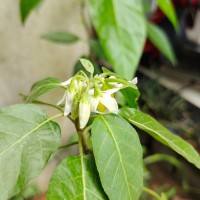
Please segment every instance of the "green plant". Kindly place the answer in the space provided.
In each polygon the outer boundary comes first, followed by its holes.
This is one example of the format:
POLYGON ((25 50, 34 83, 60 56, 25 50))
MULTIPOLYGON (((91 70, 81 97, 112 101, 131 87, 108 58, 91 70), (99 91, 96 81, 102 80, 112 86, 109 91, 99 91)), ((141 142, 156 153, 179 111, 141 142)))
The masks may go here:
MULTIPOLYGON (((101 74, 93 76, 100 70, 86 59, 81 59, 84 71, 80 69, 80 62, 75 66, 76 75, 62 84, 58 78, 47 78, 37 82, 32 86, 30 94, 24 97, 27 103, 9 106, 0 110, 0 199, 5 200, 12 197, 22 191, 26 184, 40 173, 46 165, 51 155, 61 148, 65 148, 79 143, 79 156, 67 156, 58 166, 50 182, 47 196, 48 200, 67 199, 138 199, 142 191, 149 193, 158 199, 166 199, 165 194, 159 195, 147 188, 143 187, 143 169, 142 148, 137 133, 133 127, 140 128, 163 144, 168 146, 200 169, 200 157, 191 145, 170 132, 154 119, 138 109, 137 103, 139 92, 136 86, 136 79, 129 81, 135 73, 142 51, 146 36, 174 63, 175 59, 165 36, 159 29, 146 20, 143 9, 142 1, 138 0, 112 1, 99 1, 89 0, 89 8, 94 28, 83 18, 86 29, 90 35, 93 29, 98 33, 98 39, 92 35, 88 39, 88 43, 98 59, 108 61, 120 76, 104 68, 101 74), (74 124, 77 130, 78 140, 60 147, 61 133, 60 126, 52 120, 60 117, 68 117, 74 124), (58 104, 40 101, 39 97, 59 88, 64 89, 64 96, 58 104), (51 106, 60 112, 54 116, 48 117, 45 111, 33 103, 51 106), (122 95, 121 109, 118 109, 118 104, 115 98, 117 92, 122 95), (166 45, 160 45, 156 37, 166 45)), ((70 43, 79 41, 79 37, 67 32, 54 32, 43 35, 43 38, 59 43, 70 43)), ((24 23, 31 10, 40 4, 43 0, 20 0, 21 18, 24 23)), ((164 4, 168 9, 163 9, 164 12, 171 11, 167 15, 174 25, 177 26, 171 4, 168 0, 157 3, 162 9, 164 4)), ((85 9, 85 0, 80 3, 85 9)))
MULTIPOLYGON (((132 88, 135 98, 131 99, 137 104, 139 93, 136 85, 137 79, 129 81, 110 71, 104 68, 102 74, 93 76, 94 70, 92 63, 85 59, 81 59, 81 62, 90 75, 90 78, 81 70, 72 78, 62 83, 57 78, 47 78, 36 83, 32 86, 30 94, 26 98, 27 104, 21 104, 9 106, 0 110, 0 145, 1 143, 0 158, 1 162, 0 169, 0 190, 1 200, 5 200, 20 192, 26 184, 40 173, 47 163, 51 155, 56 152, 59 148, 61 136, 61 131, 59 125, 51 120, 61 117, 68 117, 74 124, 76 128, 78 136, 79 152, 79 156, 67 156, 58 166, 52 177, 47 194, 47 199, 51 200, 66 199, 138 199, 142 191, 147 192, 157 197, 157 199, 167 199, 163 192, 160 197, 149 189, 143 187, 143 169, 142 148, 139 140, 138 135, 133 126, 143 130, 160 142, 174 150, 198 168, 200 168, 200 157, 193 147, 182 139, 170 132, 154 119, 136 108, 123 107, 119 109, 114 94, 125 88, 132 88), (39 97, 53 91, 58 88, 64 89, 64 95, 57 105, 49 103, 40 102, 39 97), (48 117, 45 112, 37 106, 29 103, 45 104, 53 107, 60 112, 54 116, 48 117), (91 141, 91 146, 88 145, 88 141, 91 141)), ((70 146, 78 143, 74 142, 71 144, 67 144, 66 147, 70 146)))

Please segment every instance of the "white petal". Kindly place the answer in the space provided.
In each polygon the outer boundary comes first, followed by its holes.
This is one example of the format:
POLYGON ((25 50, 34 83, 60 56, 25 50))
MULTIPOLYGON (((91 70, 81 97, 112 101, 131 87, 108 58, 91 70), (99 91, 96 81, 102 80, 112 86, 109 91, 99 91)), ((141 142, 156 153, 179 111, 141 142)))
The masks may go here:
POLYGON ((89 96, 93 96, 94 94, 94 89, 90 89, 89 92, 89 96))
POLYGON ((72 108, 72 104, 69 98, 69 96, 67 93, 66 100, 64 114, 64 116, 66 116, 70 113, 72 108))
POLYGON ((97 107, 99 103, 99 102, 98 98, 94 98, 94 97, 90 99, 90 108, 91 112, 96 112, 97 111, 97 107))
POLYGON ((66 86, 70 84, 72 78, 71 78, 66 81, 61 83, 61 85, 62 85, 66 86))
POLYGON ((119 88, 120 89, 124 87, 124 85, 122 84, 118 84, 114 85, 115 88, 119 88))
POLYGON ((110 96, 108 95, 104 95, 104 97, 100 98, 99 102, 100 100, 100 104, 101 102, 109 111, 110 112, 117 114, 118 112, 118 105, 116 100, 110 96))
POLYGON ((136 76, 132 81, 129 81, 129 83, 133 84, 137 84, 138 80, 136 76))
POLYGON ((65 100, 67 95, 67 92, 65 92, 63 96, 59 102, 58 101, 57 105, 61 105, 65 100))
POLYGON ((67 92, 66 95, 66 100, 65 105, 64 116, 66 116, 71 112, 72 108, 72 104, 74 100, 75 94, 74 92, 71 93, 67 92))
POLYGON ((87 125, 90 115, 90 105, 89 103, 81 102, 80 101, 79 108, 79 120, 80 128, 82 129, 87 125))
POLYGON ((119 88, 114 88, 112 89, 107 90, 103 91, 102 90, 103 95, 108 94, 106 95, 110 95, 114 93, 115 93, 121 89, 119 88))

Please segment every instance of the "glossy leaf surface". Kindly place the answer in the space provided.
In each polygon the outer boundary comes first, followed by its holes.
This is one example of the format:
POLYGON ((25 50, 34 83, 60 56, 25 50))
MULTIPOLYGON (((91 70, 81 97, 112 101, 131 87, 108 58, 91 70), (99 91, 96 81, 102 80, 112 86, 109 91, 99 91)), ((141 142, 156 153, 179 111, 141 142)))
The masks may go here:
POLYGON ((92 141, 94 154, 97 167, 100 177, 102 185, 110 200, 136 200, 139 198, 143 185, 143 175, 142 154, 142 150, 137 133, 128 122, 121 117, 116 115, 111 114, 109 115, 99 115, 94 121, 92 125, 92 141))
POLYGON ((137 68, 138 63, 142 52, 144 43, 146 38, 146 24, 144 18, 142 3, 140 0, 125 0, 121 1, 117 0, 89 0, 90 11, 93 23, 98 35, 108 60, 114 68, 115 72, 128 79, 132 78, 137 68))
POLYGON ((50 182, 47 197, 48 200, 69 200, 73 199, 82 200, 103 200, 108 199, 104 192, 100 183, 98 173, 95 165, 93 156, 89 155, 81 157, 82 156, 69 156, 64 160, 61 163, 56 170, 50 182))
POLYGON ((45 112, 38 107, 34 105, 28 104, 19 104, 4 108, 0 110, 0 200, 7 200, 15 194, 19 192, 28 182, 39 174, 44 168, 52 153, 54 153, 58 146, 61 138, 60 133, 60 129, 57 123, 53 122, 47 117, 45 112))
POLYGON ((29 95, 26 100, 28 102, 30 102, 36 99, 41 96, 50 92, 51 92, 58 87, 60 87, 60 80, 56 78, 47 78, 42 80, 41 80, 35 83, 34 83, 32 87, 29 95))
POLYGON ((74 43, 78 41, 79 41, 79 37, 71 33, 67 32, 52 32, 48 33, 42 36, 42 40, 43 39, 57 43, 65 44, 69 44, 74 43))
POLYGON ((172 133, 152 117, 140 111, 133 108, 122 108, 120 114, 125 118, 131 123, 140 129, 143 130, 160 142, 168 146, 182 156, 187 160, 193 164, 198 168, 200 168, 200 157, 199 155, 192 146, 181 138, 176 135, 172 133))
POLYGON ((170 41, 168 39, 166 34, 158 27, 150 23, 148 23, 147 26, 148 37, 151 42, 159 49, 161 53, 165 56, 174 64, 176 63, 176 59, 170 41))

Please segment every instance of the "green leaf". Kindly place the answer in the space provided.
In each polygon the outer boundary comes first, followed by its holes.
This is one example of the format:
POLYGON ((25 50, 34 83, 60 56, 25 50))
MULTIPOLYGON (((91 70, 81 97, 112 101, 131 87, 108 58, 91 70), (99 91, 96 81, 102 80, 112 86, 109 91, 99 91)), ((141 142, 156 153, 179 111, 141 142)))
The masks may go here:
POLYGON ((83 58, 81 58, 80 61, 84 68, 91 74, 95 73, 94 72, 94 67, 92 63, 88 60, 83 58))
POLYGON ((157 3, 159 7, 162 11, 168 18, 176 30, 178 27, 178 22, 176 14, 171 0, 157 0, 157 3))
POLYGON ((60 80, 56 78, 52 78, 51 77, 44 79, 37 82, 32 85, 30 93, 26 100, 27 102, 31 102, 41 96, 50 92, 51 92, 57 88, 60 87, 60 80))
POLYGON ((61 139, 60 128, 57 123, 53 122, 50 118, 48 118, 45 112, 37 106, 29 104, 19 104, 6 107, 0 110, 0 196, 1 200, 5 200, 11 197, 20 191, 28 182, 39 174, 43 170, 49 159, 52 153, 58 148, 61 139))
POLYGON ((121 91, 129 107, 133 108, 137 108, 138 106, 137 101, 140 95, 140 94, 139 90, 132 88, 129 87, 129 88, 122 89, 121 91))
POLYGON ((90 11, 93 23, 107 58, 114 68, 115 72, 128 79, 132 78, 137 68, 139 60, 141 56, 143 50, 143 46, 146 38, 146 25, 144 16, 142 3, 141 0, 125 0, 121 1, 107 0, 89 0, 90 11))
POLYGON ((24 23, 31 11, 39 5, 39 3, 40 3, 44 0, 20 0, 20 11, 22 23, 24 23))
POLYGON ((67 199, 72 200, 70 199, 85 200, 101 200, 108 199, 104 192, 100 183, 93 156, 89 155, 81 157, 82 156, 70 156, 63 160, 54 173, 50 182, 47 197, 48 200, 62 200, 67 199))
POLYGON ((92 53, 99 57, 101 59, 106 60, 106 57, 103 49, 102 46, 99 41, 91 39, 88 41, 88 43, 92 51, 92 53))
POLYGON ((71 33, 67 32, 52 32, 48 33, 42 36, 42 40, 43 39, 57 43, 65 44, 69 44, 74 43, 78 41, 79 41, 79 37, 71 33))
POLYGON ((139 128, 139 129, 143 130, 149 134, 154 138, 160 142, 168 146, 187 160, 193 164, 198 168, 200 168, 200 157, 199 155, 192 146, 181 138, 176 135, 172 133, 153 118, 150 116, 138 110, 131 108, 122 108, 120 114, 125 118, 132 124, 139 128))
POLYGON ((92 125, 92 138, 93 150, 97 167, 100 177, 102 185, 110 200, 136 200, 139 198, 143 185, 143 173, 142 154, 142 150, 137 133, 128 122, 121 117, 117 115, 109 115, 99 115, 94 121, 92 125))
MULTIPOLYGON (((89 78, 90 74, 83 66, 80 61, 81 60, 78 60, 75 65, 74 67, 73 74, 74 75, 78 73, 78 72, 82 70, 83 71, 84 71, 87 76, 88 76, 89 78)), ((93 61, 92 62, 92 63, 94 67, 94 75, 102 73, 101 72, 101 71, 98 65, 93 61)), ((82 56, 82 58, 86 59, 90 59, 88 57, 84 56, 82 56)))
POLYGON ((176 60, 173 49, 172 48, 170 41, 168 39, 167 35, 158 27, 150 23, 147 23, 148 38, 161 52, 164 55, 174 64, 176 64, 176 60))

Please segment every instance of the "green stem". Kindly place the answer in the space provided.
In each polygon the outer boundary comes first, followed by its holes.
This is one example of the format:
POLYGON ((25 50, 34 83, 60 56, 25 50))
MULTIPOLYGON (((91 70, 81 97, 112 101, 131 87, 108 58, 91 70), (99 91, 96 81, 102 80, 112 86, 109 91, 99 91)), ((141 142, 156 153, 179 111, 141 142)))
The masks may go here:
MULTIPOLYGON (((81 130, 79 127, 79 119, 77 118, 74 123, 78 134, 79 140, 79 146, 82 145, 82 149, 85 154, 89 154, 91 151, 88 146, 87 138, 85 137, 84 130, 81 130)), ((80 150, 80 147, 79 148, 80 150)))
MULTIPOLYGON (((58 106, 55 105, 50 103, 45 102, 38 100, 33 100, 32 103, 43 105, 49 106, 55 108, 63 113, 63 109, 58 106)), ((28 96, 27 96, 23 94, 18 94, 23 97, 23 100, 27 101, 26 100, 28 96)))
POLYGON ((78 138, 79 150, 81 157, 83 154, 83 143, 81 133, 78 133, 78 138))
POLYGON ((87 127, 83 130, 83 134, 85 135, 90 131, 92 126, 91 125, 87 127))
POLYGON ((154 197, 158 200, 160 200, 160 197, 157 193, 150 189, 146 187, 143 187, 143 191, 149 194, 154 197))
POLYGON ((164 154, 153 154, 155 155, 151 155, 145 158, 144 159, 144 163, 145 165, 154 164, 152 163, 163 161, 161 160, 167 161, 172 164, 178 168, 181 166, 180 162, 175 158, 172 156, 164 154))
POLYGON ((59 150, 70 147, 79 143, 78 142, 77 140, 76 142, 74 142, 64 145, 60 146, 58 149, 59 150))
POLYGON ((89 37, 90 35, 90 27, 88 23, 85 15, 86 1, 85 0, 81 0, 80 7, 80 13, 82 22, 86 32, 89 37))

